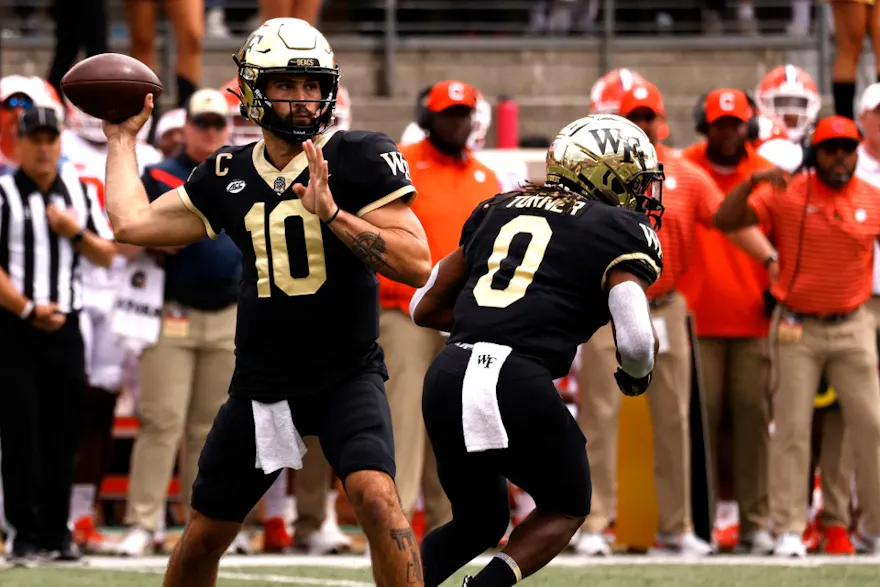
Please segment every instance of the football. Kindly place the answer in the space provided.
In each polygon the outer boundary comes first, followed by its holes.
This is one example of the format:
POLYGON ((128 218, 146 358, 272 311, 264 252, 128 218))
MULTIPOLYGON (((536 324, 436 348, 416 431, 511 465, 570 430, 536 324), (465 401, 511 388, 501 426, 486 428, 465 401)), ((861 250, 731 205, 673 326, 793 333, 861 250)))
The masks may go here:
POLYGON ((74 65, 63 77, 61 84, 64 95, 78 108, 87 114, 112 123, 119 123, 142 111, 145 95, 152 93, 156 101, 162 92, 162 84, 154 72, 140 61, 126 55, 114 53, 105 53, 88 58, 74 65))

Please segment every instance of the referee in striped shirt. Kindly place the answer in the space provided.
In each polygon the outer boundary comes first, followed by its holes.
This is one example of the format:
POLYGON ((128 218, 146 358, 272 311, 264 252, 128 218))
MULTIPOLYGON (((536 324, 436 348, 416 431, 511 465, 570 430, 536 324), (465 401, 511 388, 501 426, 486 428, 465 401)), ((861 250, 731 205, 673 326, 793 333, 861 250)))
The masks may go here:
POLYGON ((69 502, 78 429, 78 409, 86 387, 83 344, 78 323, 78 312, 82 303, 77 267, 82 255, 98 265, 109 266, 115 252, 112 234, 94 194, 67 165, 60 169, 60 122, 54 108, 33 108, 23 111, 19 123, 20 149, 20 169, 0 178, 0 387, 0 443, 3 447, 2 472, 6 519, 14 532, 12 561, 26 566, 38 552, 45 551, 56 560, 75 560, 79 555, 72 546, 68 526, 69 502))

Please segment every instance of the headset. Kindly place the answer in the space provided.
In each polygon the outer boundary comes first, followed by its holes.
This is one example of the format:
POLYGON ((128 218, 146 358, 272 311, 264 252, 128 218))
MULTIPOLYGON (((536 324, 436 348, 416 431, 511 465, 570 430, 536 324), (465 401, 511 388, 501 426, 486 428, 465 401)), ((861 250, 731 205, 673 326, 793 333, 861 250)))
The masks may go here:
POLYGON ((430 123, 430 112, 427 108, 427 98, 434 86, 433 84, 422 89, 418 96, 416 110, 416 122, 419 127, 426 131, 429 129, 430 123))
MULTIPOLYGON (((699 98, 693 109, 693 121, 694 129, 698 134, 707 135, 709 125, 706 120, 705 111, 705 106, 708 96, 708 92, 699 98)), ((747 100, 753 111, 753 116, 747 121, 748 129, 748 141, 753 141, 759 138, 760 134, 759 109, 757 104, 748 92, 743 92, 747 100)))

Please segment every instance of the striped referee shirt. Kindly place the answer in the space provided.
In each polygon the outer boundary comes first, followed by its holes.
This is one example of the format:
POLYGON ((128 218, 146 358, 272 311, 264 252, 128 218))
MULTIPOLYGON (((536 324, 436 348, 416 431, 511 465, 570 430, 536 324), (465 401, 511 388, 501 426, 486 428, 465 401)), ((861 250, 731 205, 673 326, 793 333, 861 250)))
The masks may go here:
POLYGON ((56 303, 65 314, 82 308, 82 286, 78 270, 80 256, 72 242, 52 231, 46 218, 46 208, 48 204, 75 211, 81 226, 103 238, 112 239, 113 234, 98 202, 95 186, 81 182, 72 166, 62 165, 59 175, 48 193, 44 193, 20 170, 0 177, 0 266, 7 272, 14 287, 25 296, 38 304, 56 303))

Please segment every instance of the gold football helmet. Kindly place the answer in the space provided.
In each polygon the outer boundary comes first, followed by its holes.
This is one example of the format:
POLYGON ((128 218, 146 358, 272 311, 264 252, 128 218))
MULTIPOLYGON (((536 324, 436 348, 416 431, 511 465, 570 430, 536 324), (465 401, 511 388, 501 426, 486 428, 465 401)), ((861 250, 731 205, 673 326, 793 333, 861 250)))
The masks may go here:
POLYGON ((325 131, 332 123, 336 102, 340 72, 330 45, 320 32, 303 20, 291 18, 275 18, 267 21, 250 35, 233 59, 238 67, 238 77, 240 108, 242 116, 290 142, 299 143, 325 131), (266 76, 282 74, 314 77, 321 87, 321 99, 305 101, 293 100, 270 100, 265 96, 266 76), (298 103, 321 103, 317 113, 309 125, 295 125, 290 117, 281 117, 273 107, 272 102, 298 103))
POLYGON ((597 114, 576 120, 561 130, 547 152, 545 167, 547 185, 556 185, 586 198, 645 213, 658 229, 663 210, 662 195, 663 170, 651 141, 639 127, 623 117, 609 114, 597 114))

